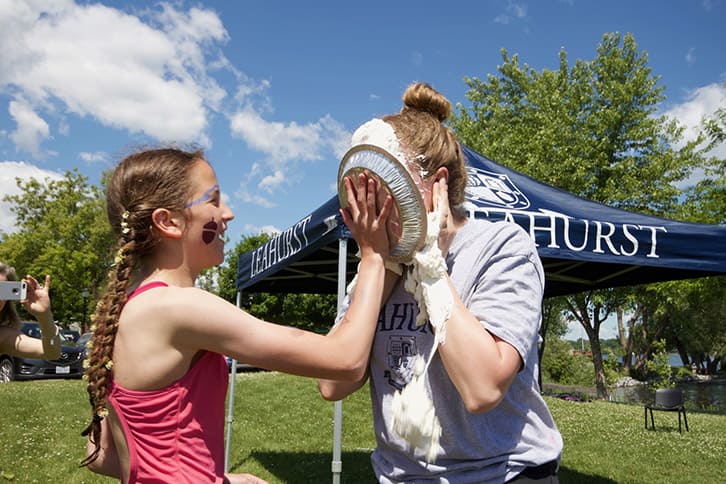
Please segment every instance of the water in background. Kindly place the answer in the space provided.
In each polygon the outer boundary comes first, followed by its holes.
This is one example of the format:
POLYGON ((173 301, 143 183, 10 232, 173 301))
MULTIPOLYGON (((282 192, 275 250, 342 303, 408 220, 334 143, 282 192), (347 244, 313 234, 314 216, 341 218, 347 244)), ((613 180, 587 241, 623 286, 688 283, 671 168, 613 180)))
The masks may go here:
POLYGON ((675 367, 684 366, 683 362, 679 354, 675 353, 669 353, 669 364, 673 367, 675 367))
MULTIPOLYGON (((675 385, 684 391, 685 406, 687 409, 704 411, 722 414, 726 414, 726 380, 722 379, 708 382, 681 382, 675 385)), ((621 387, 612 389, 610 393, 610 397, 612 401, 625 403, 645 403, 653 401, 653 391, 648 389, 647 385, 640 385, 629 387, 621 387)))

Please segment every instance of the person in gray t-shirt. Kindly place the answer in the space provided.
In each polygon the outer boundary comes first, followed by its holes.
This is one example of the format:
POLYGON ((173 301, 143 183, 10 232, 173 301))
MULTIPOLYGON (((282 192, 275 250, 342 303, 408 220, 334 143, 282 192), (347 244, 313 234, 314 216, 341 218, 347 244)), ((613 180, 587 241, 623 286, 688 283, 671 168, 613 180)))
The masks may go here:
MULTIPOLYGON (((423 178, 420 183, 427 211, 433 211, 441 194, 443 217, 438 243, 446 262, 454 305, 446 325, 446 338, 432 359, 425 379, 442 429, 437 457, 430 463, 393 431, 391 403, 395 392, 404 388, 412 378, 411 362, 416 355, 429 356, 436 339, 430 322, 417 327, 418 303, 404 288, 404 281, 391 271, 387 271, 382 305, 365 378, 355 383, 323 380, 317 383, 325 400, 338 400, 357 390, 369 379, 377 446, 371 458, 375 474, 380 483, 408 482, 413 483, 557 482, 557 470, 563 445, 562 438, 542 397, 537 383, 539 330, 545 275, 533 241, 515 223, 468 220, 463 209, 466 171, 460 146, 452 132, 441 123, 450 115, 451 106, 447 99, 425 83, 411 85, 403 96, 404 106, 402 113, 381 118, 392 127, 409 164, 416 163, 423 178)), ((347 314, 347 298, 338 314, 337 323, 347 314)))

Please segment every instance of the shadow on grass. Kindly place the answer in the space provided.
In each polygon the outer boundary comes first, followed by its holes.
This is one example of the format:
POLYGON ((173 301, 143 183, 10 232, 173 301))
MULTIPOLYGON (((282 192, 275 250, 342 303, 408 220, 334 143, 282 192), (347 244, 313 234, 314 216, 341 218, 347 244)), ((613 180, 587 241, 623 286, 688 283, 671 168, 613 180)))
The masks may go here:
MULTIPOLYGON (((331 452, 288 452, 254 451, 247 458, 233 464, 229 467, 234 472, 243 466, 245 460, 253 459, 260 463, 268 472, 281 482, 290 483, 323 483, 332 481, 331 461, 332 457, 331 452)), ((342 452, 342 466, 341 483, 375 483, 376 481, 372 471, 370 459, 370 452, 360 451, 342 452)))
MULTIPOLYGON (((251 453, 248 459, 254 459, 258 462, 272 475, 281 482, 290 483, 319 483, 332 481, 331 460, 331 454, 327 452, 323 453, 291 452, 258 452, 251 453)), ((359 451, 343 452, 342 457, 343 470, 341 476, 341 483, 375 483, 376 480, 372 472, 369 452, 359 451)), ((602 476, 587 474, 562 466, 559 470, 558 476, 561 484, 617 484, 614 480, 602 476)), ((233 471, 243 465, 244 460, 238 462, 230 467, 233 471)))
POLYGON ((579 484, 583 483, 594 484, 616 484, 617 481, 604 477, 596 475, 586 474, 561 466, 558 472, 558 476, 560 484, 579 484))

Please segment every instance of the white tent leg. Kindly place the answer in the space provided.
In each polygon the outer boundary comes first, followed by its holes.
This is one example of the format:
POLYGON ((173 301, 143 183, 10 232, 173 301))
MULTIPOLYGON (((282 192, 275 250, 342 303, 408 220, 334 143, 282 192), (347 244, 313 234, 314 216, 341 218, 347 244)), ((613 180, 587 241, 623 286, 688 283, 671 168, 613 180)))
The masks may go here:
MULTIPOLYGON (((237 360, 233 359, 232 358, 228 394, 228 411, 226 421, 227 428, 226 434, 225 451, 224 470, 225 474, 229 471, 229 457, 231 442, 232 428, 232 424, 234 420, 233 411, 235 385, 237 370, 237 360)), ((241 308, 241 293, 239 290, 236 295, 236 304, 238 308, 241 308)))
MULTIPOLYGON (((334 401, 333 455, 331 467, 333 475, 333 484, 340 484, 341 480, 342 464, 342 401, 334 401)), ((338 303, 338 311, 341 307, 345 296, 346 281, 347 243, 347 239, 341 238, 339 242, 338 275, 337 297, 338 303)))

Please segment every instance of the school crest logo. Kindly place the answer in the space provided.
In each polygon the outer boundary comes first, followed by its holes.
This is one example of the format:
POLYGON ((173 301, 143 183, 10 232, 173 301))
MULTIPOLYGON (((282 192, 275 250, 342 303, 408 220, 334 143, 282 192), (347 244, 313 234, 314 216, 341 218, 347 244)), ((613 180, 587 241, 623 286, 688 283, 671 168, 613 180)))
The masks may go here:
POLYGON ((385 371, 384 375, 387 379, 389 384, 401 391, 411 379, 413 374, 412 366, 413 360, 417 353, 416 337, 412 336, 390 336, 388 342, 387 349, 389 370, 385 371))
POLYGON ((530 203, 526 196, 517 188, 507 175, 493 172, 477 168, 467 167, 468 179, 467 177, 466 196, 467 200, 477 206, 490 206, 521 210, 529 207, 530 203))

